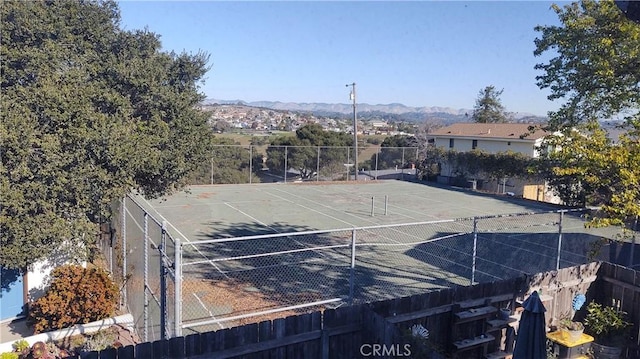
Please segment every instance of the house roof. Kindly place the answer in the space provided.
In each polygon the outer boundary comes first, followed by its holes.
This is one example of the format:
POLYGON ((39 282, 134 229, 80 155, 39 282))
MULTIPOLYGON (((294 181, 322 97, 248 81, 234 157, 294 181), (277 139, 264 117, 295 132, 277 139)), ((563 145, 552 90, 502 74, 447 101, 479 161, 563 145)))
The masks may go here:
POLYGON ((508 139, 523 140, 530 140, 534 141, 544 137, 549 134, 541 129, 537 125, 517 123, 456 123, 439 129, 437 129, 428 135, 435 137, 446 137, 450 138, 455 137, 482 138, 508 139), (532 134, 528 128, 535 125, 536 129, 532 134))

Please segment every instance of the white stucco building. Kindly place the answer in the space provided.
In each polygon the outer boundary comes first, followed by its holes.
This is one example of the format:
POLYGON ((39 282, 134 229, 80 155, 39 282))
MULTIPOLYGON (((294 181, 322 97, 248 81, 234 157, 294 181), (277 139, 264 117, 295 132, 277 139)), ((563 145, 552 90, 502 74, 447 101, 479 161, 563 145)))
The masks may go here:
MULTIPOLYGON (((541 157, 541 146, 544 139, 549 133, 541 129, 539 125, 515 123, 457 123, 440 129, 429 134, 428 138, 435 146, 445 150, 451 150, 459 152, 471 151, 476 149, 493 154, 504 152, 509 152, 519 153, 532 158, 541 157)), ((507 193, 529 199, 555 203, 561 201, 553 193, 544 182, 509 178, 505 178, 501 181, 490 183, 484 182, 483 189, 507 193)), ((442 163, 442 181, 449 183, 453 170, 448 163, 442 163)), ((476 179, 472 180, 475 189, 476 179)))
POLYGON ((429 134, 429 137, 433 139, 435 146, 448 150, 453 150, 462 152, 477 149, 490 153, 497 153, 510 151, 523 154, 532 157, 539 157, 538 149, 547 133, 538 127, 534 132, 530 131, 531 124, 507 123, 457 123, 455 124, 441 128, 429 134))

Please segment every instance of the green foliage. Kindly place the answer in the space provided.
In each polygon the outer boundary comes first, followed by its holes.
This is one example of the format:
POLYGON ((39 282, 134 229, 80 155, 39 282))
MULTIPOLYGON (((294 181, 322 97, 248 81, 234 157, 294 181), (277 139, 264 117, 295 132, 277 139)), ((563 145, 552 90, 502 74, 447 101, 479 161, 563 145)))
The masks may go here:
POLYGON ((479 150, 463 152, 459 152, 451 150, 446 151, 440 148, 429 146, 424 154, 424 159, 419 163, 418 170, 420 174, 418 178, 431 177, 439 174, 441 168, 446 163, 453 172, 447 175, 460 177, 464 179, 471 178, 477 179, 482 178, 489 180, 499 180, 503 178, 521 178, 528 177, 532 167, 535 161, 523 154, 509 151, 492 154, 479 150))
POLYGON ((30 348, 30 344, 25 340, 23 339, 21 339, 16 341, 12 344, 12 348, 17 352, 21 352, 25 350, 26 349, 30 348))
POLYGON ((476 100, 472 116, 473 121, 479 123, 504 123, 508 121, 508 117, 504 107, 501 102, 500 97, 504 90, 498 90, 491 84, 480 91, 476 100))
POLYGON ((14 352, 0 354, 0 359, 57 359, 61 357, 61 350, 52 342, 48 342, 46 343, 41 341, 35 342, 31 347, 26 340, 22 339, 12 344, 14 352))
MULTIPOLYGON (((377 160, 379 170, 393 168, 396 166, 399 168, 407 168, 412 163, 416 163, 416 151, 418 144, 416 137, 408 135, 393 135, 385 138, 381 145, 377 160), (404 163, 403 160, 403 151, 404 153, 404 163)), ((376 155, 374 154, 371 158, 371 164, 375 163, 376 155)))
POLYGON ((383 140, 378 137, 374 136, 367 136, 366 139, 366 143, 372 144, 375 145, 379 145, 381 144, 383 140))
POLYGON ((562 24, 558 26, 538 26, 534 29, 542 35, 535 39, 536 49, 534 53, 537 57, 549 52, 553 57, 548 62, 536 64, 535 68, 545 73, 536 77, 538 86, 543 89, 549 89, 551 93, 548 97, 552 100, 563 99, 567 101, 558 110, 550 113, 550 127, 554 129, 573 126, 582 122, 603 119, 618 118, 637 123, 640 119, 639 109, 640 99, 640 26, 627 19, 612 0, 584 0, 563 6, 553 5, 553 9, 557 14, 562 24))
POLYGON ((561 7, 554 4, 553 8, 561 22, 561 26, 537 26, 542 37, 535 39, 537 57, 550 51, 554 56, 546 63, 537 64, 535 68, 544 71, 543 75, 537 76, 538 87, 550 89, 549 100, 563 99, 567 101, 558 110, 550 113, 549 127, 562 133, 547 142, 559 151, 550 155, 550 162, 541 165, 541 171, 565 202, 570 205, 593 205, 602 207, 590 224, 595 226, 614 225, 625 225, 640 215, 640 26, 627 19, 611 0, 598 1, 584 0, 561 7), (621 119, 621 126, 626 132, 617 144, 612 143, 597 123, 602 119, 621 119))
POLYGON ((562 328, 569 330, 584 330, 584 326, 582 322, 577 321, 573 321, 570 317, 564 317, 559 320, 559 326, 562 328))
POLYGON ((602 208, 589 223, 594 226, 619 225, 624 226, 632 219, 640 215, 640 144, 637 133, 630 132, 620 137, 619 143, 615 144, 607 137, 605 131, 600 128, 596 122, 570 130, 566 130, 563 135, 548 138, 547 143, 558 149, 549 154, 549 161, 539 162, 539 170, 549 181, 566 204, 599 206, 602 208))
POLYGON ((83 258, 94 241, 95 223, 109 215, 109 203, 135 188, 150 197, 159 196, 184 186, 186 175, 209 154, 210 132, 206 115, 197 108, 203 97, 197 89, 207 69, 208 56, 204 54, 179 54, 162 52, 158 35, 145 31, 125 31, 119 27, 120 16, 116 1, 5 1, 0 8, 2 19, 0 53, 1 92, 0 151, 3 157, 0 167, 0 242, 0 265, 10 268, 23 268, 47 256, 52 248, 67 243, 77 250, 72 255, 83 258))
MULTIPOLYGON (((254 150, 251 162, 249 157, 251 153, 247 148, 228 138, 216 137, 212 139, 213 147, 210 154, 207 159, 200 163, 197 168, 188 175, 187 180, 188 184, 228 184, 249 183, 249 172, 252 166, 254 173, 259 172, 262 166, 262 155, 254 150)), ((251 177, 251 182, 254 183, 261 181, 255 175, 251 177)))
POLYGON ((267 157, 266 164, 270 171, 276 173, 283 173, 285 169, 285 153, 287 167, 297 169, 303 179, 310 178, 317 168, 318 160, 318 147, 320 147, 320 168, 329 172, 323 175, 331 176, 337 168, 338 173, 344 170, 343 164, 346 163, 348 146, 353 146, 353 139, 350 135, 340 132, 325 131, 320 124, 309 124, 297 129, 295 137, 278 137, 272 140, 271 145, 267 150, 267 157))
POLYGON ((585 326, 588 333, 594 336, 597 343, 605 345, 616 346, 623 343, 628 330, 632 324, 626 321, 625 318, 627 313, 616 309, 611 306, 604 306, 595 302, 590 302, 586 309, 588 313, 584 321, 585 326))
POLYGON ((31 306, 28 318, 28 323, 33 326, 36 333, 63 328, 80 323, 87 323, 112 316, 116 309, 119 295, 117 287, 104 270, 97 268, 90 268, 86 269, 79 266, 67 265, 55 268, 51 275, 52 281, 44 296, 35 301, 31 306))
POLYGON ((86 341, 82 347, 82 351, 101 351, 113 346, 113 345, 116 340, 116 336, 113 331, 105 330, 101 330, 94 334, 89 337, 86 341))

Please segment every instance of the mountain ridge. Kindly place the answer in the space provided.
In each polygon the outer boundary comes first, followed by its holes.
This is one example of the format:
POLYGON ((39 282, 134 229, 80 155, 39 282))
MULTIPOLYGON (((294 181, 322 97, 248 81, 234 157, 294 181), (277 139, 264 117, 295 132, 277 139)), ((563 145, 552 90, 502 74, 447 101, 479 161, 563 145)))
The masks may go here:
MULTIPOLYGON (((249 102, 241 100, 206 99, 203 103, 205 105, 215 105, 213 104, 228 105, 237 104, 246 106, 266 108, 270 109, 317 113, 330 113, 351 114, 353 110, 352 104, 336 103, 306 103, 271 101, 253 101, 249 102)), ((473 109, 455 109, 450 107, 434 106, 411 107, 400 103, 380 104, 373 105, 366 103, 358 103, 357 106, 358 113, 375 112, 396 115, 411 114, 415 115, 422 114, 448 114, 457 117, 462 117, 471 116, 473 109)), ((526 113, 513 113, 514 119, 529 118, 542 118, 542 116, 526 113)))
MULTIPOLYGON (((283 110, 316 112, 314 111, 337 112, 347 114, 353 111, 352 104, 334 103, 306 103, 271 101, 253 101, 249 102, 240 100, 205 99, 204 105, 221 104, 240 104, 255 107, 262 107, 283 110)), ((392 114, 415 113, 448 113, 454 115, 463 115, 472 111, 469 109, 457 109, 446 107, 433 106, 413 107, 398 103, 382 104, 377 104, 373 105, 366 103, 357 103, 358 112, 378 111, 392 114)))

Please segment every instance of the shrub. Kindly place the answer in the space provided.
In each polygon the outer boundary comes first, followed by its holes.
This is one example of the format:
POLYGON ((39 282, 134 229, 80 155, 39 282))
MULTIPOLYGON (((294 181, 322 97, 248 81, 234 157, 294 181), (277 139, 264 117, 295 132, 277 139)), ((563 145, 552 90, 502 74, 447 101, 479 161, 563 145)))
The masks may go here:
POLYGON ((16 341, 12 344, 12 348, 13 348, 15 352, 21 352, 26 349, 30 348, 30 344, 25 340, 23 339, 21 339, 16 341))
POLYGON ((48 351, 44 342, 39 341, 35 343, 34 343, 31 348, 31 354, 34 359, 38 359, 43 358, 48 351))
POLYGON ((29 322, 34 328, 35 333, 63 328, 80 323, 87 323, 112 316, 117 307, 118 295, 118 289, 105 271, 98 268, 85 268, 73 265, 67 265, 56 268, 51 274, 52 282, 45 295, 30 305, 29 322))
POLYGON ((608 346, 618 346, 624 343, 625 339, 632 324, 625 320, 627 313, 619 310, 611 306, 604 306, 595 302, 590 302, 587 308, 588 313, 584 321, 586 327, 589 333, 595 337, 596 343, 608 346))
POLYGON ((19 359, 19 354, 16 352, 4 352, 0 354, 0 359, 19 359))
POLYGON ((101 330, 96 333, 87 339, 81 351, 101 351, 113 346, 113 344, 115 341, 115 333, 111 331, 107 330, 101 330))

